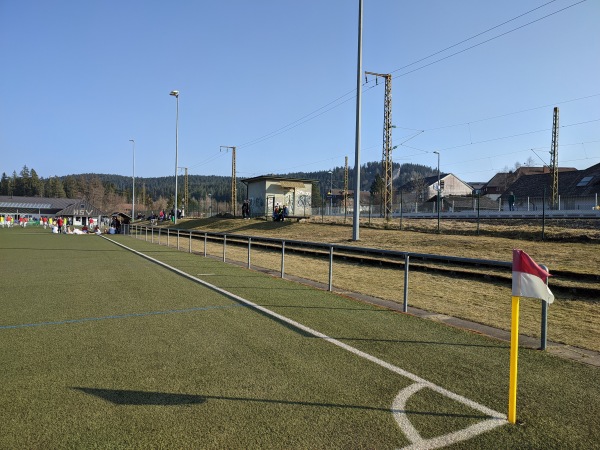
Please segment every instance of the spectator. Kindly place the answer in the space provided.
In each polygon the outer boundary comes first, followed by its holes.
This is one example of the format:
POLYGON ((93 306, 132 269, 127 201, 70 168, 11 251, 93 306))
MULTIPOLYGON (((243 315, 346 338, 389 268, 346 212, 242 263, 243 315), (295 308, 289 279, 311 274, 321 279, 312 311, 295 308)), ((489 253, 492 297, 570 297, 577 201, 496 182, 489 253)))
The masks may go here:
POLYGON ((508 198, 509 208, 510 211, 514 211, 515 209, 515 204, 516 198, 513 192, 514 191, 510 191, 508 198))

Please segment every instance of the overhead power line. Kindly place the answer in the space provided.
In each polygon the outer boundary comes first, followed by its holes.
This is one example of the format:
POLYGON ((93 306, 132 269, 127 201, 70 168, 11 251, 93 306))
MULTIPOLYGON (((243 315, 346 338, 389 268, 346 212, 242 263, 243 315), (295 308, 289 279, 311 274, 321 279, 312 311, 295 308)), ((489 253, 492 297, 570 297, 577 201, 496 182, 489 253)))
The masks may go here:
POLYGON ((552 0, 546 3, 517 16, 502 23, 492 27, 486 30, 447 47, 402 67, 392 71, 391 73, 393 73, 404 69, 419 63, 444 52, 448 50, 458 46, 464 43, 474 39, 502 26, 514 21, 529 14, 550 4, 555 2, 557 0, 552 0))
MULTIPOLYGON (((409 71, 396 76, 393 78, 398 78, 409 74, 415 72, 424 68, 458 55, 472 49, 487 43, 528 26, 561 12, 587 1, 588 0, 581 0, 578 2, 573 4, 559 10, 551 13, 508 31, 466 48, 431 62, 409 71)), ((395 71, 401 70, 400 68, 395 71)))
MULTIPOLYGON (((254 145, 289 131, 326 113, 356 98, 354 87, 342 95, 324 105, 305 115, 275 130, 264 135, 241 144, 238 148, 246 147, 254 145)), ((405 73, 398 75, 394 78, 400 77, 424 68, 452 57, 464 52, 535 23, 586 1, 588 0, 580 0, 580 1, 525 24, 482 42, 437 60, 405 73)), ((500 24, 494 26, 486 30, 436 52, 393 71, 391 73, 399 71, 416 64, 464 43, 527 15, 556 1, 552 0, 538 7, 532 9, 500 24)), ((366 88, 366 90, 371 89, 377 86, 373 85, 366 88)), ((365 89, 365 83, 361 86, 365 89)))

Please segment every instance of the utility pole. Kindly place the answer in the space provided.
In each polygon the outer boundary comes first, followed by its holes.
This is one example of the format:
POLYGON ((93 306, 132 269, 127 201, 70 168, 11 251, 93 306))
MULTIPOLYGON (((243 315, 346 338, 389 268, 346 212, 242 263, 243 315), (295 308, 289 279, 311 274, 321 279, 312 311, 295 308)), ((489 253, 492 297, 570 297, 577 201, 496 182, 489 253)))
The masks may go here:
POLYGON ((345 163, 344 182, 344 212, 346 218, 347 212, 347 208, 348 188, 348 158, 346 155, 345 159, 345 163))
POLYGON ((224 148, 226 151, 230 149, 232 150, 232 165, 231 188, 231 212, 234 217, 236 216, 236 209, 237 211, 236 204, 237 193, 236 172, 236 146, 220 146, 221 152, 224 148))
POLYGON ((184 215, 188 210, 188 168, 186 167, 178 167, 178 169, 184 169, 184 175, 185 173, 184 182, 184 194, 183 205, 184 215))
POLYGON ((185 167, 185 173, 184 190, 185 196, 184 205, 184 209, 186 214, 189 214, 188 203, 189 194, 188 187, 188 169, 189 168, 185 167))
POLYGON ((143 182, 142 189, 142 204, 146 210, 148 206, 146 203, 146 191, 145 182, 143 182))
POLYGON ((391 218, 393 197, 393 189, 392 182, 393 176, 392 153, 392 99, 392 74, 383 74, 371 72, 365 72, 365 79, 367 75, 372 75, 376 77, 376 84, 379 77, 384 78, 385 82, 384 113, 383 142, 382 163, 384 175, 384 216, 387 221, 391 218))
POLYGON ((551 156, 550 164, 552 187, 551 193, 552 199, 552 209, 556 209, 558 205, 558 148, 559 126, 559 108, 554 106, 553 121, 552 142, 550 154, 551 156))

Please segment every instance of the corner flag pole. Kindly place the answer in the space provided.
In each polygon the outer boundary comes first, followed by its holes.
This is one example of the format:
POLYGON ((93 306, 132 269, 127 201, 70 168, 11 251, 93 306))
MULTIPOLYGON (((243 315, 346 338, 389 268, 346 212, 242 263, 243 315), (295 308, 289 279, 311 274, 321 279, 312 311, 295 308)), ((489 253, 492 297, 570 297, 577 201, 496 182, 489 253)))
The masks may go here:
POLYGON ((519 335, 519 309, 520 297, 516 296, 512 296, 512 303, 511 328, 510 368, 509 398, 508 419, 509 423, 516 424, 516 419, 517 386, 518 347, 519 335))
POLYGON ((519 329, 519 304, 521 296, 526 297, 541 299, 548 303, 554 302, 554 296, 547 286, 547 277, 551 275, 547 270, 536 263, 531 257, 521 250, 513 249, 512 278, 512 306, 511 329, 510 369, 509 392, 509 402, 508 421, 513 424, 516 423, 517 377, 519 329))

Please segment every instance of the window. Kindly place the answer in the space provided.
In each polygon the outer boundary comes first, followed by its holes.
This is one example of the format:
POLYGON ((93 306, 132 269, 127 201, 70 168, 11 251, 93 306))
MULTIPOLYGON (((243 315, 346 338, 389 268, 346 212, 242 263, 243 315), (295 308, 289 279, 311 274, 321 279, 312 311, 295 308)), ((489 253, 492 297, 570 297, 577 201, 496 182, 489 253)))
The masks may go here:
POLYGON ((583 187, 588 185, 593 178, 593 176, 589 176, 582 178, 576 186, 579 187, 583 187))

